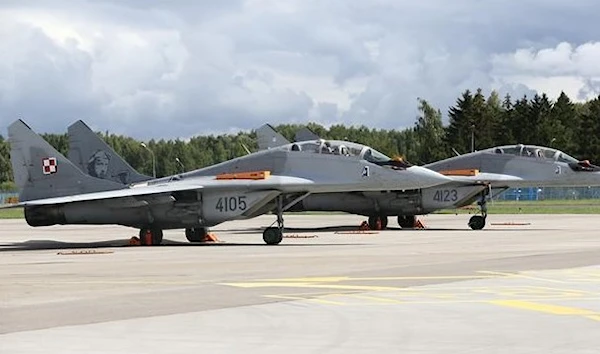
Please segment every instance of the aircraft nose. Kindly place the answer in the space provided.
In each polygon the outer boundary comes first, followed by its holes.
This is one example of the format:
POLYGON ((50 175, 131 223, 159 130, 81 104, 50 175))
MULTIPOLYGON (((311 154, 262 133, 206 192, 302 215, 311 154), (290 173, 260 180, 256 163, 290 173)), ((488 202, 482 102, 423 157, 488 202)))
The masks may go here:
POLYGON ((410 173, 413 181, 415 185, 414 188, 424 188, 431 187, 450 182, 452 179, 446 176, 432 170, 428 169, 424 167, 416 166, 410 166, 406 171, 410 173))

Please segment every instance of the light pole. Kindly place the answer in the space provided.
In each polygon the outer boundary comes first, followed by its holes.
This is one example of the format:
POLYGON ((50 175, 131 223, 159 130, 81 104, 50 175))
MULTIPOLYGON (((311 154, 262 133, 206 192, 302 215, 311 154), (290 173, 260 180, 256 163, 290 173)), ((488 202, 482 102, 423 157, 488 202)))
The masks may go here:
POLYGON ((152 150, 143 142, 140 145, 150 152, 150 153, 152 157, 153 175, 154 178, 156 178, 156 169, 155 156, 152 150))
POLYGON ((177 156, 175 159, 181 167, 182 173, 185 171, 185 168, 183 164, 179 158, 177 156))
POLYGON ((475 126, 473 123, 471 126, 471 152, 474 152, 474 132, 475 126))

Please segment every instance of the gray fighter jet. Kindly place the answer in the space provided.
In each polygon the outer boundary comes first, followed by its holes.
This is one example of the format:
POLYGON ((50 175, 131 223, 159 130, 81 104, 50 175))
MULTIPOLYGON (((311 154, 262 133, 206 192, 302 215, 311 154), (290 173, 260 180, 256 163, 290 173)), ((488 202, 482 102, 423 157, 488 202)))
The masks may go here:
MULTIPOLYGON (((431 187, 387 192, 356 191, 339 193, 323 193, 309 196, 293 207, 290 211, 340 211, 367 216, 370 228, 386 228, 389 216, 397 216, 399 225, 404 228, 414 227, 417 215, 424 215, 438 210, 459 208, 477 202, 482 215, 473 215, 468 222, 471 229, 481 229, 485 227, 487 215, 487 200, 509 188, 532 186, 589 186, 600 185, 600 168, 592 165, 587 161, 579 161, 558 150, 537 146, 514 145, 493 148, 451 158, 422 166, 452 177, 448 183, 431 187)), ((332 143, 320 138, 309 130, 305 128, 297 132, 294 140, 299 147, 309 144, 327 145, 332 143)), ((275 148, 261 143, 268 140, 263 137, 275 135, 270 125, 263 125, 257 132, 260 149, 275 148)), ((356 153, 358 157, 368 159, 370 150, 366 149, 356 153)), ((349 146, 348 142, 332 142, 337 146, 349 146)), ((278 138, 279 143, 290 144, 285 138, 278 138)))
POLYGON ((30 226, 46 226, 58 224, 117 224, 140 229, 140 237, 147 244, 161 244, 164 229, 185 229, 189 240, 202 240, 207 228, 229 220, 252 218, 274 210, 277 217, 277 227, 267 227, 263 233, 263 239, 268 245, 281 243, 283 232, 283 212, 310 194, 329 192, 372 191, 421 188, 447 182, 448 178, 438 173, 419 167, 391 166, 376 160, 369 161, 333 154, 321 154, 316 151, 297 151, 290 145, 248 155, 205 168, 167 177, 129 185, 87 175, 33 131, 22 120, 16 120, 8 129, 14 179, 19 189, 19 203, 11 207, 24 207, 26 220, 30 226))

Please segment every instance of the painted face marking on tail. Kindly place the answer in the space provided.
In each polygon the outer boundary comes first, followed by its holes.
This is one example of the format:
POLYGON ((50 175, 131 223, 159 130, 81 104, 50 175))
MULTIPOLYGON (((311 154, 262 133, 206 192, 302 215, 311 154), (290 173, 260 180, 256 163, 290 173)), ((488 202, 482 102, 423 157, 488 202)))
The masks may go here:
POLYGON ((57 172, 57 162, 56 158, 52 157, 48 157, 50 158, 45 158, 42 160, 43 164, 43 173, 44 175, 48 175, 53 174, 57 172))

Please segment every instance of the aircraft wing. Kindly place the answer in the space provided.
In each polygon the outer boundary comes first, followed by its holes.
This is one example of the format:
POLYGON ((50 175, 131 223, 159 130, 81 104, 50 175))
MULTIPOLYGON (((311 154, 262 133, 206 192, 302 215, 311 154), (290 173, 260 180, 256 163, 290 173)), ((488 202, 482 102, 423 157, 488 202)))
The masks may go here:
POLYGON ((19 202, 20 203, 3 206, 1 208, 11 208, 28 206, 60 204, 87 201, 110 200, 121 198, 140 196, 155 196, 160 194, 196 190, 227 190, 232 189, 253 191, 262 190, 280 190, 284 192, 309 191, 314 182, 308 179, 285 176, 271 176, 267 179, 256 180, 240 179, 216 179, 213 177, 201 177, 183 181, 174 181, 157 184, 143 184, 135 185, 122 189, 99 192, 80 194, 68 196, 48 198, 19 202))

